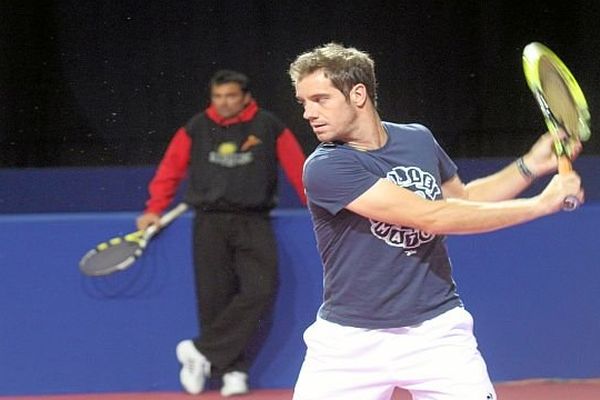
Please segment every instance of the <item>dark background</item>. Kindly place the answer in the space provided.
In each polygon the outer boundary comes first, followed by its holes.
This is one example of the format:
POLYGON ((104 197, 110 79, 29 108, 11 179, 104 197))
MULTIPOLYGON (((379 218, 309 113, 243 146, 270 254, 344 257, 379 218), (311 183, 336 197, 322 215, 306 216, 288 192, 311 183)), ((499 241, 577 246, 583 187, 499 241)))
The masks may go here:
MULTIPOLYGON (((400 122, 421 122, 430 127, 452 158, 516 156, 527 149, 544 127, 542 118, 524 80, 521 64, 521 49, 531 41, 541 41, 555 51, 567 64, 580 83, 590 105, 593 120, 600 102, 597 60, 600 49, 600 4, 593 1, 572 1, 553 6, 541 1, 494 1, 337 1, 193 1, 189 0, 151 1, 87 1, 77 0, 27 1, 3 0, 0 6, 0 168, 24 167, 140 165, 157 164, 173 132, 207 104, 206 82, 215 70, 226 67, 246 72, 253 81, 253 93, 261 105, 277 114, 297 134, 308 153, 317 142, 301 117, 286 71, 296 54, 331 40, 366 50, 375 58, 379 84, 379 108, 384 119, 400 122)), ((583 154, 600 154, 600 142, 593 136, 583 154)))

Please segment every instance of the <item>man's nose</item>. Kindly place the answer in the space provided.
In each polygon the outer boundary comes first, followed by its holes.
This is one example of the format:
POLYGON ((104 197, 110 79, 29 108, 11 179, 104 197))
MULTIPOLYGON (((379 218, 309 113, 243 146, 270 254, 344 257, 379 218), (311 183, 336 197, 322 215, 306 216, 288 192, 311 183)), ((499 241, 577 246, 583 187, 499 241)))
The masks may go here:
POLYGON ((315 107, 314 107, 309 104, 305 104, 304 107, 303 119, 310 120, 316 118, 316 112, 315 107))

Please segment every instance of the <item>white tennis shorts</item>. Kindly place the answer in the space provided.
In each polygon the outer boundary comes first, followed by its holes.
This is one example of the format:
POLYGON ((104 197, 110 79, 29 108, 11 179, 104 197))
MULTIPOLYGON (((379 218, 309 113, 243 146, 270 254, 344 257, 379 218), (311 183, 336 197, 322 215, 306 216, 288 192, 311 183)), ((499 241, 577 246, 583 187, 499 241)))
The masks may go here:
POLYGON ((415 326, 399 328, 373 330, 343 326, 319 318, 303 333, 307 351, 294 391, 293 400, 389 400, 395 387, 406 389, 411 393, 414 400, 496 400, 496 395, 473 333, 473 318, 463 307, 457 307, 439 316, 415 326))

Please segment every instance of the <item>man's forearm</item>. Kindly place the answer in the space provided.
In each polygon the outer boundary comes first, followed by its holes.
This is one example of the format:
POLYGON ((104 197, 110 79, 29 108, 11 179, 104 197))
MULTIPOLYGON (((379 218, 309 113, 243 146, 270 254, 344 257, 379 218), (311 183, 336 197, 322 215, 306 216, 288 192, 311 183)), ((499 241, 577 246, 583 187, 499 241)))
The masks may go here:
POLYGON ((513 162, 499 171, 489 176, 472 181, 465 185, 466 199, 474 201, 498 201, 512 199, 517 196, 531 184, 533 177, 529 177, 519 169, 516 162, 513 162))

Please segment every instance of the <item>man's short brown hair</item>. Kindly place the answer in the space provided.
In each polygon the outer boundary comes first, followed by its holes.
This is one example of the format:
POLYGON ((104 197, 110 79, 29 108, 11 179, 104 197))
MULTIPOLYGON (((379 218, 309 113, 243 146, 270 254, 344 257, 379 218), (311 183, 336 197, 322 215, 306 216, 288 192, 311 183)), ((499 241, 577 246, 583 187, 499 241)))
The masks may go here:
POLYGON ((288 71, 293 84, 295 85, 306 76, 318 70, 323 70, 325 77, 330 79, 334 87, 341 91, 348 100, 350 91, 356 84, 361 83, 365 85, 369 97, 375 106, 378 99, 376 89, 377 84, 374 69, 374 62, 368 54, 355 48, 348 47, 332 42, 313 49, 298 56, 294 62, 292 62, 288 71))

